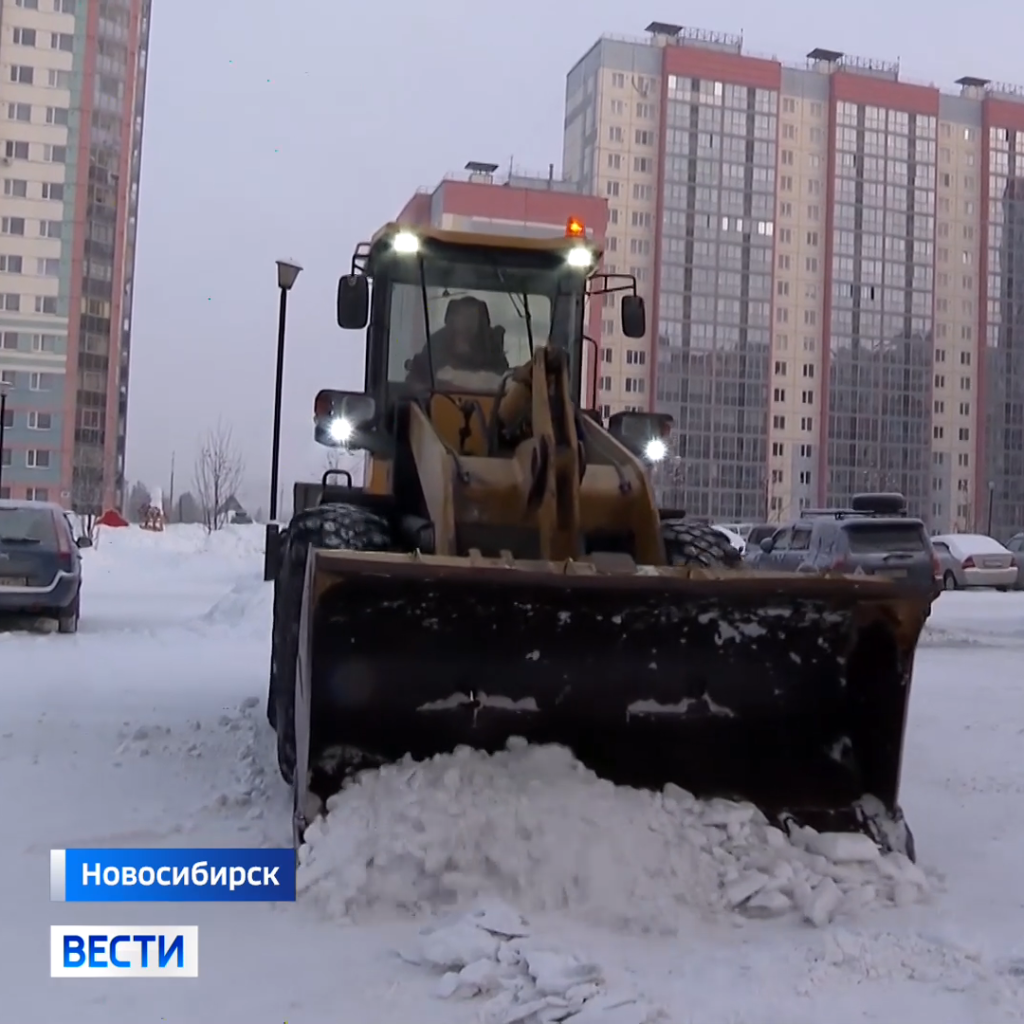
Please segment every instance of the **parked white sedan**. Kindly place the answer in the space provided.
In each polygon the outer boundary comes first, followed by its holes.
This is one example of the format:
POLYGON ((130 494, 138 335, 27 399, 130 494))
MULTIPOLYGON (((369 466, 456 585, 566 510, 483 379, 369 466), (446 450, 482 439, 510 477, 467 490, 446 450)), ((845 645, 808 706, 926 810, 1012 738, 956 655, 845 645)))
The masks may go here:
POLYGON ((931 542, 939 563, 944 589, 962 589, 972 587, 992 587, 1002 589, 1011 589, 1016 583, 1019 572, 1011 552, 999 542, 988 536, 972 534, 949 534, 932 536, 931 542))

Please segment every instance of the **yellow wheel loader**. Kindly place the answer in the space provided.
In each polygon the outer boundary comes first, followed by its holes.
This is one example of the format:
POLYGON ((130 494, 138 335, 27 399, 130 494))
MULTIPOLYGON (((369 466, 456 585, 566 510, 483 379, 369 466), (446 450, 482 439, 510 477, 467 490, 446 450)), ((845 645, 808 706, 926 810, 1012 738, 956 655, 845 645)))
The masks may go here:
POLYGON ((647 463, 665 455, 672 418, 645 412, 622 412, 605 423, 582 403, 590 341, 583 332, 589 300, 618 294, 622 332, 631 339, 646 334, 646 312, 633 278, 599 273, 601 251, 573 221, 563 238, 499 237, 389 224, 356 250, 351 271, 338 282, 337 317, 340 328, 367 331, 364 391, 321 390, 314 405, 314 436, 321 444, 368 453, 365 483, 295 484, 295 518, 268 546, 268 575, 274 579, 273 651, 268 716, 276 730, 281 772, 293 786, 296 841, 318 806, 353 772, 411 755, 421 759, 466 744, 493 752, 515 735, 532 742, 565 744, 597 772, 621 784, 656 787, 671 781, 698 795, 750 800, 779 824, 868 832, 883 848, 914 852, 897 800, 913 658, 931 599, 894 581, 866 577, 748 572, 726 538, 711 526, 657 508, 647 463))

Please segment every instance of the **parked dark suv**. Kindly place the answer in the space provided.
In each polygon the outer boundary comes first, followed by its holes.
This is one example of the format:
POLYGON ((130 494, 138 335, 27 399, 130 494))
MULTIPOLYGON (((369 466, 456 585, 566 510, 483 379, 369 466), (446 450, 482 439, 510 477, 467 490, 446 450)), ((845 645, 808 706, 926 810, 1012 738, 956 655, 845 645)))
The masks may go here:
POLYGON ((52 503, 14 500, 0 500, 0 618, 47 618, 56 620, 60 633, 76 633, 78 628, 81 584, 81 558, 78 548, 92 546, 87 536, 76 540, 69 520, 60 506, 52 503))
POLYGON ((849 509, 805 510, 798 521, 780 527, 754 551, 748 550, 748 562, 752 567, 775 571, 860 573, 907 581, 937 593, 935 556, 923 521, 907 516, 905 499, 899 494, 864 494, 854 496, 849 509))

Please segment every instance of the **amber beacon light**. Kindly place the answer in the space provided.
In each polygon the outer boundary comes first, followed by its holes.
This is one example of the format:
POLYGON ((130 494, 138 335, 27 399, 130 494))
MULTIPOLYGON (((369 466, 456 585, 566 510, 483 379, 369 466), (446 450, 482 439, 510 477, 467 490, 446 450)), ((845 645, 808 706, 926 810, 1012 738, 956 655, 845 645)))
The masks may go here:
POLYGON ((585 227, 583 221, 575 217, 571 217, 567 220, 566 227, 566 237, 571 238, 583 238, 585 235, 585 227))

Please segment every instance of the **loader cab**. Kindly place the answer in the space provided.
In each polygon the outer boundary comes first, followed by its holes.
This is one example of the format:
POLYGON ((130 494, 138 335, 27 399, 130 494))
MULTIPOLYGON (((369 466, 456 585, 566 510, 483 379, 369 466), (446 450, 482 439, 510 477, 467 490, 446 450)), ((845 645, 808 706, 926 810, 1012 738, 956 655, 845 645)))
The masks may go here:
MULTIPOLYGON (((595 273, 601 256, 599 247, 567 228, 566 237, 542 238, 497 237, 435 229, 409 230, 390 224, 356 252, 351 273, 341 278, 338 290, 338 325, 345 329, 367 330, 365 393, 370 402, 351 401, 361 418, 378 436, 388 417, 405 402, 440 395, 449 397, 449 406, 470 395, 486 403, 500 393, 506 373, 528 362, 538 344, 562 349, 568 357, 572 397, 578 406, 587 388, 583 370, 597 377, 597 345, 584 336, 588 297, 621 291, 623 331, 630 337, 642 337, 646 329, 644 306, 632 277, 595 273)), ((344 443, 379 451, 383 438, 359 437, 358 422, 344 443)))

